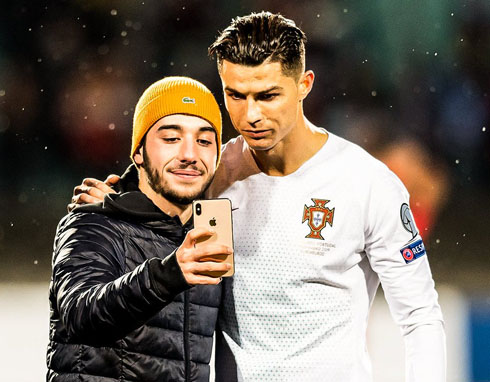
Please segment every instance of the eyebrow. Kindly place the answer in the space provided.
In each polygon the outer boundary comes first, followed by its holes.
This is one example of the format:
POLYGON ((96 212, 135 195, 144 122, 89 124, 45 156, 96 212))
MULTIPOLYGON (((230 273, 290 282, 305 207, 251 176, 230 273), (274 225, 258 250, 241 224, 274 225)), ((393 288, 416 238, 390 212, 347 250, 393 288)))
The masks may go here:
MULTIPOLYGON (((173 130, 182 131, 182 127, 180 125, 174 124, 169 124, 167 125, 163 125, 158 127, 157 132, 163 131, 166 130, 173 130)), ((202 126, 204 127, 200 127, 199 130, 201 132, 205 132, 209 131, 211 132, 215 132, 215 129, 211 126, 202 126)))
MULTIPOLYGON (((267 89, 256 93, 258 95, 270 93, 270 92, 283 90, 283 87, 279 86, 275 85, 277 86, 273 86, 267 89)), ((228 86, 226 86, 224 90, 227 91, 239 94, 244 94, 228 86)))

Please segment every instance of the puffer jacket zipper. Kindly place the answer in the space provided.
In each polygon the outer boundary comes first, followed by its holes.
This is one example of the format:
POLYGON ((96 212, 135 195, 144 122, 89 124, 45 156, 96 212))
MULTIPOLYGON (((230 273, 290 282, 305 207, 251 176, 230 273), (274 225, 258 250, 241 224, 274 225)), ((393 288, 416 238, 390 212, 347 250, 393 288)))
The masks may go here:
POLYGON ((189 292, 187 289, 184 293, 184 350, 185 372, 185 381, 190 382, 190 370, 191 364, 190 360, 189 337, 189 292))
MULTIPOLYGON (((191 372, 190 368, 191 368, 190 354, 189 331, 189 304, 190 306, 189 297, 189 292, 187 289, 184 293, 184 364, 185 370, 184 377, 186 382, 191 382, 191 372)), ((182 241, 184 240, 186 235, 189 230, 190 229, 184 226, 182 230, 182 241)))

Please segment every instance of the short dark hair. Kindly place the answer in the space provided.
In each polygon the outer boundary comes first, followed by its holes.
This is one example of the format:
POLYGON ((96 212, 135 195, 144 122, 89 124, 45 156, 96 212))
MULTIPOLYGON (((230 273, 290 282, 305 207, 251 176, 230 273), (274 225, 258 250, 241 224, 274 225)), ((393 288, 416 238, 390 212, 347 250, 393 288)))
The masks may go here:
POLYGON ((219 70, 221 69, 222 61, 226 60, 236 64, 251 66, 258 66, 266 61, 273 62, 280 62, 283 74, 296 77, 304 71, 305 59, 305 50, 306 34, 291 20, 286 18, 281 15, 263 11, 259 13, 253 13, 249 15, 233 19, 231 24, 222 32, 208 50, 210 56, 216 55, 219 70))

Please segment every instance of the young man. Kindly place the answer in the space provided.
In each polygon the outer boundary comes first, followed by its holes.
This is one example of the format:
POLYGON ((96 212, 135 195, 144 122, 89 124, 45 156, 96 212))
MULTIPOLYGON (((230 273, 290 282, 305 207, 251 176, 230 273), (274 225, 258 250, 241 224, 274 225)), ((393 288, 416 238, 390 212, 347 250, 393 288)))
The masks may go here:
POLYGON ((231 248, 216 244, 204 244, 197 249, 193 246, 197 239, 213 235, 204 229, 191 229, 191 202, 202 195, 212 180, 220 156, 221 118, 219 107, 210 91, 201 83, 186 77, 168 77, 151 85, 140 98, 135 110, 131 156, 134 162, 120 181, 120 193, 108 195, 103 203, 79 207, 63 218, 58 227, 54 245, 53 270, 50 288, 51 321, 47 360, 48 366, 47 381, 208 381, 212 342, 221 294, 220 279, 203 275, 208 271, 226 272, 230 267, 224 263, 210 261, 209 256, 231 254, 231 248))
MULTIPOLYGON (((232 123, 241 135, 224 145, 220 167, 208 192, 209 196, 231 198, 234 210, 235 276, 225 282, 219 322, 224 341, 218 341, 216 361, 217 381, 270 381, 371 381, 371 368, 366 348, 366 330, 369 310, 378 287, 381 282, 394 319, 400 327, 406 346, 406 381, 445 381, 445 337, 442 317, 424 246, 409 208, 409 196, 403 185, 389 169, 357 146, 310 123, 304 115, 302 104, 313 86, 314 72, 305 70, 304 33, 291 21, 279 15, 264 12, 235 19, 210 48, 210 54, 216 56, 226 104, 232 123)), ((74 202, 91 201, 110 189, 106 184, 89 179, 84 186, 76 188, 74 202)))

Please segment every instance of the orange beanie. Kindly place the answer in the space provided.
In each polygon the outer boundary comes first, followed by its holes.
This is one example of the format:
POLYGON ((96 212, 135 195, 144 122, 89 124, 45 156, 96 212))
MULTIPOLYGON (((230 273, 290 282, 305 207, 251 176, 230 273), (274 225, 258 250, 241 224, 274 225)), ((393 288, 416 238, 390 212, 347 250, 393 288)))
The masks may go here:
POLYGON ((166 116, 174 114, 182 114, 196 116, 204 119, 212 125, 216 132, 218 152, 217 161, 219 163, 221 148, 222 123, 220 110, 216 99, 207 87, 198 81, 187 77, 166 77, 154 83, 144 91, 136 106, 133 121, 133 128, 131 154, 131 160, 140 145, 143 138, 147 132, 157 121, 166 116))

